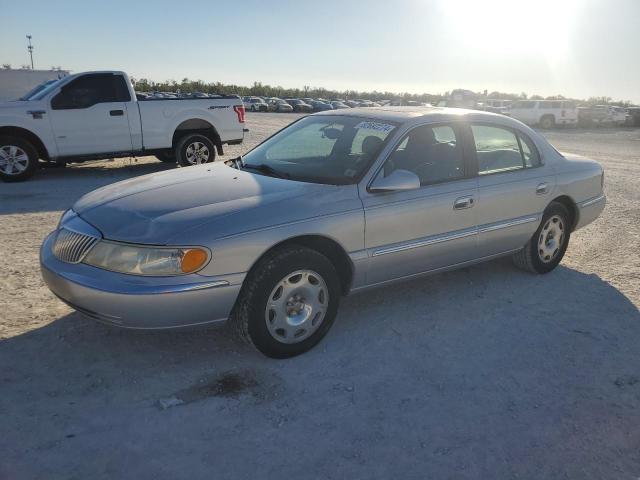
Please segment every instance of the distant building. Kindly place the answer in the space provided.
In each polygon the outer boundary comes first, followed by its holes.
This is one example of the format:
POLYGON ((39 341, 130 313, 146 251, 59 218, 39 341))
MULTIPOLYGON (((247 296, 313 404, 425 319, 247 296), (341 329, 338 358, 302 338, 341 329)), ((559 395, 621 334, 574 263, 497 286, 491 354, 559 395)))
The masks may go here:
POLYGON ((0 101, 11 100, 15 100, 27 93, 35 87, 49 80, 61 78, 69 75, 69 71, 63 70, 42 70, 20 69, 5 69, 0 69, 0 101))

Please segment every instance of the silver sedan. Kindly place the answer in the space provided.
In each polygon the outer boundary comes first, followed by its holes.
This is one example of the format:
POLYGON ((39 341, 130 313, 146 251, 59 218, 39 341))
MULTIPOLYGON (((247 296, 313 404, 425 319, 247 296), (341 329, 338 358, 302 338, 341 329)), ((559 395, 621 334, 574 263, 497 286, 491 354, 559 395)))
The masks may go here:
POLYGON ((101 322, 126 328, 159 329, 230 322, 239 334, 268 356, 283 358, 306 352, 320 341, 334 323, 341 295, 512 254, 516 265, 535 274, 551 272, 563 258, 572 232, 593 221, 605 207, 603 168, 592 159, 560 154, 541 136, 523 124, 508 117, 483 112, 438 108, 391 107, 352 109, 343 114, 331 111, 304 117, 271 137, 241 158, 144 176, 107 186, 84 196, 64 214, 57 229, 46 238, 41 249, 42 275, 52 291, 73 308, 101 322))

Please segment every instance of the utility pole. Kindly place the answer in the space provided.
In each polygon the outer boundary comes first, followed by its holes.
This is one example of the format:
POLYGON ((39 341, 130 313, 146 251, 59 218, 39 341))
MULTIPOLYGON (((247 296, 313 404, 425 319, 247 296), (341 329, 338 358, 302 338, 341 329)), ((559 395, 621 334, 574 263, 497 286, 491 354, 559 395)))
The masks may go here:
POLYGON ((26 35, 26 37, 28 40, 28 50, 30 55, 31 63, 31 69, 34 70, 33 55, 33 48, 34 48, 31 43, 32 36, 30 35, 26 35))

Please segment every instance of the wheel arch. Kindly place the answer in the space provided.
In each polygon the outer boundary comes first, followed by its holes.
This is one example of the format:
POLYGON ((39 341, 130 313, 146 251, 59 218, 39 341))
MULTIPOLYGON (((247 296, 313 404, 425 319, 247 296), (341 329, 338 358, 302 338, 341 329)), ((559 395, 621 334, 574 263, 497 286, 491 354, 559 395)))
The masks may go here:
POLYGON ((341 289, 344 296, 348 293, 352 284, 354 273, 354 265, 344 248, 335 240, 320 234, 306 234, 288 238, 275 244, 263 252, 257 260, 253 264, 247 274, 247 278, 254 271, 261 259, 273 251, 288 246, 303 246, 316 251, 327 257, 334 266, 337 272, 341 282, 341 289))
POLYGON ((569 212, 571 216, 571 231, 573 231, 578 222, 579 218, 579 211, 577 205, 573 199, 567 195, 560 195, 552 200, 549 205, 554 202, 559 203, 566 207, 569 212))
POLYGON ((11 136, 20 138, 29 141, 36 149, 40 159, 47 160, 51 159, 44 143, 36 134, 29 130, 21 127, 9 126, 0 127, 0 136, 11 136))
POLYGON ((215 128, 209 121, 199 118, 191 118, 181 122, 174 130, 172 141, 172 148, 175 148, 179 139, 187 133, 198 133, 204 135, 212 141, 216 147, 218 155, 222 155, 223 151, 221 138, 218 132, 215 128))

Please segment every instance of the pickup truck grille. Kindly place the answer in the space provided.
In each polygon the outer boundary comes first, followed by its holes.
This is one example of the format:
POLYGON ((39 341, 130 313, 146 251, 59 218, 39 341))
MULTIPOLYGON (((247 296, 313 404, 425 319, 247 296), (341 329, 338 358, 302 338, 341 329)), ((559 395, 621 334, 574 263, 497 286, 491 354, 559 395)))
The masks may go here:
POLYGON ((80 263, 85 256, 91 249, 98 242, 99 238, 69 230, 62 227, 58 232, 53 248, 53 252, 56 257, 63 262, 75 264, 80 263))

